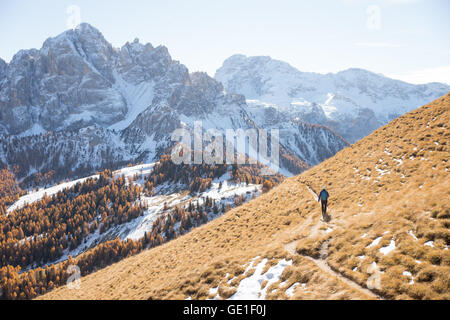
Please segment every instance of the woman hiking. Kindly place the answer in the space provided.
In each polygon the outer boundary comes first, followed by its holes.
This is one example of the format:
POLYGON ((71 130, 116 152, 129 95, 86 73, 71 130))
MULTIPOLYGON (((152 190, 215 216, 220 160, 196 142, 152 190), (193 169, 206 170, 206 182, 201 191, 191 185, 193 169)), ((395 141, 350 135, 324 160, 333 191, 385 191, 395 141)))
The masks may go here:
POLYGON ((326 214, 327 206, 327 201, 329 197, 329 194, 325 188, 324 186, 318 197, 318 202, 321 201, 322 213, 323 218, 326 222, 327 218, 327 212, 326 214))

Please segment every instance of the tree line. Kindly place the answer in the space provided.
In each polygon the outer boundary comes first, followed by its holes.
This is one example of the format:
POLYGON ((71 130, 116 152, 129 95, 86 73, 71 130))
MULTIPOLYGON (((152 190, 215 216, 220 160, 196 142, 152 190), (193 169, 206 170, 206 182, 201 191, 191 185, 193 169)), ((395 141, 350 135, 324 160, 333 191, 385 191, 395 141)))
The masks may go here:
MULTIPOLYGON (((101 171, 98 179, 89 178, 50 197, 45 196, 40 200, 13 211, 7 216, 0 213, 0 299, 30 299, 65 284, 69 278, 68 267, 76 264, 83 276, 149 248, 154 247, 178 237, 207 222, 209 217, 223 213, 245 201, 244 195, 234 197, 234 201, 226 205, 208 197, 169 209, 166 205, 161 215, 153 223, 151 231, 146 232, 141 239, 121 241, 119 238, 101 243, 74 258, 70 256, 63 262, 51 264, 69 251, 83 244, 87 236, 97 231, 104 233, 113 227, 130 221, 142 215, 145 209, 141 200, 141 195, 152 196, 155 192, 155 187, 166 182, 183 183, 192 193, 204 191, 211 186, 212 180, 220 177, 229 171, 232 180, 249 184, 263 184, 263 191, 267 191, 282 180, 282 175, 261 176, 261 166, 255 165, 208 165, 175 165, 167 155, 163 155, 150 174, 146 177, 142 186, 132 182, 138 178, 113 177, 110 170, 101 171), (44 266, 32 269, 35 265, 44 266)), ((12 200, 17 200, 17 189, 15 194, 12 200)), ((11 175, 6 180, 11 180, 11 175)))
POLYGON ((125 177, 112 178, 109 170, 100 173, 99 179, 89 179, 72 187, 61 191, 51 197, 45 196, 40 200, 11 212, 8 216, 0 215, 0 266, 19 266, 23 268, 32 265, 39 265, 51 262, 61 257, 65 249, 72 250, 79 246, 88 235, 96 231, 100 224, 100 234, 114 226, 128 222, 142 215, 144 209, 139 202, 142 190, 139 185, 125 183, 125 177))

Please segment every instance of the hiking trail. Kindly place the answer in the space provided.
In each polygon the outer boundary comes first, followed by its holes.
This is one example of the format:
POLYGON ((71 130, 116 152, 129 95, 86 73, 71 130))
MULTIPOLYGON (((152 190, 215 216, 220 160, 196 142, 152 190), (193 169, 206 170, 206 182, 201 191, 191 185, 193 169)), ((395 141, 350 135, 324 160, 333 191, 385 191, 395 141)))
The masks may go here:
MULTIPOLYGON (((344 275, 332 269, 328 264, 326 260, 328 255, 328 240, 323 242, 320 249, 320 258, 314 258, 308 255, 296 253, 296 247, 299 240, 294 240, 284 245, 284 249, 292 255, 300 255, 308 259, 313 262, 323 271, 337 278, 352 288, 357 290, 363 293, 372 298, 377 299, 383 299, 382 297, 370 290, 360 285, 356 282, 348 278, 344 275)), ((320 218, 318 222, 313 226, 311 228, 309 237, 314 237, 320 233, 324 233, 327 231, 320 230, 321 223, 325 223, 334 227, 339 227, 335 223, 325 222, 320 218)), ((316 201, 317 195, 310 187, 306 185, 306 187, 314 198, 316 201)), ((310 215, 306 221, 312 222, 312 215, 310 215)))

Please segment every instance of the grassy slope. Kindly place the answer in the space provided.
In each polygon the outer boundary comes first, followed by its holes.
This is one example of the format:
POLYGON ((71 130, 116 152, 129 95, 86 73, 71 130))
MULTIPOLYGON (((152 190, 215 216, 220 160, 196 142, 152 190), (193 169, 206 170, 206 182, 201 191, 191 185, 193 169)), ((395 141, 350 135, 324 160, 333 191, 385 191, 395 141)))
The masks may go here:
POLYGON ((190 296, 194 299, 209 298, 209 289, 220 284, 219 293, 222 298, 228 297, 235 291, 247 263, 256 256, 269 258, 267 268, 283 258, 293 259, 293 265, 285 269, 280 281, 270 285, 267 298, 286 299, 285 288, 296 282, 306 283, 305 287, 297 286, 292 299, 327 299, 372 298, 364 292, 326 272, 305 255, 319 257, 321 253, 330 267, 353 282, 365 287, 372 272, 369 267, 375 261, 382 272, 380 286, 372 290, 385 298, 450 298, 450 252, 444 248, 450 244, 450 224, 448 164, 450 135, 448 131, 450 98, 448 94, 395 120, 328 160, 298 176, 288 179, 273 190, 176 240, 124 260, 107 268, 82 278, 81 290, 70 290, 65 287, 59 288, 40 298, 51 299, 182 299, 190 296), (317 192, 325 182, 331 196, 329 203, 332 219, 329 223, 320 221, 320 208, 309 188, 317 192), (385 255, 378 250, 388 245, 393 238, 396 249, 385 255), (382 237, 379 244, 366 248, 377 237, 382 237), (283 290, 271 291, 279 286, 281 281, 287 281, 283 290), (402 274, 408 270, 414 278, 413 285, 409 276, 402 274), (432 240, 434 247, 423 245, 432 240), (229 284, 225 280, 238 276, 229 284))

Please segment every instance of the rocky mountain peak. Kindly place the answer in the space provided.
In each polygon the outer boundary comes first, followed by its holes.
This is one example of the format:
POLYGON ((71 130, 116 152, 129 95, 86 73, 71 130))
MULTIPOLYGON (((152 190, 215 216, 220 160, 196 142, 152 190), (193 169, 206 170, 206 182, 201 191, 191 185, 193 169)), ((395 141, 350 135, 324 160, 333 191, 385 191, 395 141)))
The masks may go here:
POLYGON ((223 90, 223 86, 221 83, 207 75, 207 73, 203 72, 195 72, 190 74, 190 77, 192 85, 203 88, 204 90, 206 89, 210 89, 214 91, 216 93, 222 92, 223 90))

